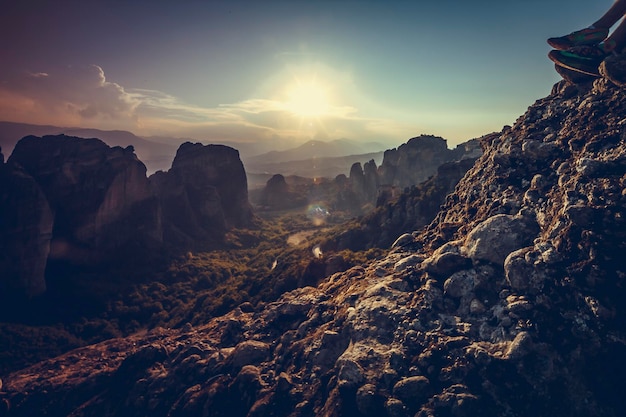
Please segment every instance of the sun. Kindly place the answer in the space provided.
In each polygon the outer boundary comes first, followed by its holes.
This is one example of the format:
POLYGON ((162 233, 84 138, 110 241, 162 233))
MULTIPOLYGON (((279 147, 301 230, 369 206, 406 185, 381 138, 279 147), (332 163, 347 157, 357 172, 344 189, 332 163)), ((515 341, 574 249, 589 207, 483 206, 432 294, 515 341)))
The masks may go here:
POLYGON ((331 107, 328 89, 316 81, 302 81, 298 80, 287 89, 287 99, 285 103, 286 109, 296 116, 304 118, 319 118, 330 113, 331 107))

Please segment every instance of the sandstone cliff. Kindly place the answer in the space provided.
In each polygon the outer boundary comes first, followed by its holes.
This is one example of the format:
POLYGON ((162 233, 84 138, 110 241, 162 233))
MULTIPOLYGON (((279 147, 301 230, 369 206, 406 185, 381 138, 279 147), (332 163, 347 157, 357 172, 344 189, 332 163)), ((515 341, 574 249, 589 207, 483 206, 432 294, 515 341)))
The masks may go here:
POLYGON ((156 173, 149 178, 162 204, 166 242, 188 245, 196 241, 220 241, 229 227, 242 227, 250 225, 253 218, 252 210, 248 201, 247 180, 246 174, 237 150, 223 145, 203 145, 199 143, 194 144, 187 142, 180 146, 169 171, 156 173))
POLYGON ((389 248, 398 236, 418 230, 430 223, 438 213, 441 205, 449 193, 453 192, 457 183, 474 164, 477 158, 466 158, 459 161, 455 161, 442 164, 437 170, 437 174, 420 184, 409 187, 398 195, 395 195, 397 190, 393 188, 379 188, 376 209, 343 228, 339 234, 329 237, 322 246, 324 251, 349 249, 354 251, 369 249, 374 247, 389 248))
POLYGON ((384 259, 327 277, 319 286, 297 289, 271 304, 241 307, 202 326, 171 330, 162 329, 84 348, 6 376, 2 396, 11 416, 330 416, 621 416, 626 408, 622 379, 626 369, 626 188, 626 138, 623 120, 626 113, 626 94, 603 79, 580 87, 558 84, 550 96, 536 102, 515 124, 484 140, 484 153, 451 193, 438 217, 422 232, 403 236, 384 259))
MULTIPOLYGON (((399 194, 405 189, 419 184, 437 174, 439 167, 446 163, 468 159, 475 160, 482 152, 479 140, 474 139, 461 144, 452 150, 448 148, 445 139, 429 135, 423 135, 411 139, 406 143, 396 148, 385 151, 383 161, 378 168, 373 159, 363 165, 356 163, 352 165, 349 177, 354 198, 361 204, 368 203, 373 204, 387 193, 399 194)), ((436 206, 441 202, 437 201, 436 206)))
POLYGON ((250 225, 252 213, 247 197, 246 175, 237 151, 223 145, 181 144, 170 171, 158 173, 147 179, 145 165, 137 159, 132 147, 110 147, 98 139, 86 139, 60 135, 42 137, 28 136, 19 141, 7 162, 0 165, 0 269, 4 272, 0 277, 1 296, 24 295, 30 297, 44 293, 46 289, 46 271, 52 261, 61 266, 59 273, 63 275, 65 265, 92 266, 127 258, 140 259, 162 249, 164 242, 181 250, 198 243, 220 242, 228 228, 250 225))
POLYGON ((469 141, 452 150, 448 149, 445 139, 429 135, 423 135, 411 139, 396 149, 392 149, 385 152, 382 164, 379 169, 380 183, 403 188, 418 184, 426 180, 437 172, 437 168, 444 163, 465 158, 477 158, 481 152, 480 146, 476 140, 469 141))
POLYGON ((159 206, 150 188, 145 174, 147 168, 136 158, 132 148, 111 148, 97 139, 83 139, 61 135, 40 137, 28 136, 19 141, 7 162, 2 168, 2 200, 0 208, 3 214, 0 238, 5 249, 3 258, 9 272, 2 281, 12 288, 21 288, 30 296, 42 293, 45 289, 44 273, 48 258, 82 264, 96 263, 118 255, 123 248, 129 245, 150 245, 161 241, 159 206))

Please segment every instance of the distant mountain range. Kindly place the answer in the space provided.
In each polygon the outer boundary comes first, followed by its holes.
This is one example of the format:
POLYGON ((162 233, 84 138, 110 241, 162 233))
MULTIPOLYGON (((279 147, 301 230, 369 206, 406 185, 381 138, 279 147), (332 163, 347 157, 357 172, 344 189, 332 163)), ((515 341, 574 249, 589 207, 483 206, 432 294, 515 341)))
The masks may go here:
POLYGON ((326 142, 315 140, 311 140, 297 147, 281 151, 273 151, 246 159, 246 162, 251 165, 276 163, 290 161, 300 161, 321 158, 328 158, 348 156, 382 152, 388 148, 386 145, 375 142, 370 142, 362 143, 357 141, 345 139, 339 139, 326 142))
POLYGON ((98 138, 110 146, 126 147, 132 144, 138 157, 148 168, 148 174, 161 170, 168 170, 180 143, 173 140, 171 144, 154 142, 137 136, 130 132, 117 130, 109 131, 84 128, 72 128, 44 125, 36 125, 8 122, 0 122, 0 146, 5 159, 9 157, 16 143, 22 138, 29 135, 39 136, 64 134, 84 138, 98 138))
MULTIPOLYGON (((387 145, 375 142, 361 142, 345 139, 339 139, 327 142, 312 140, 291 149, 261 153, 265 145, 244 143, 224 142, 219 143, 238 149, 248 173, 296 175, 308 177, 327 177, 332 178, 341 173, 347 174, 353 162, 365 162, 373 158, 379 164, 387 145), (256 155, 250 157, 245 155, 256 155)), ((47 125, 37 125, 9 122, 0 122, 0 146, 6 159, 9 157, 16 143, 23 137, 30 135, 39 136, 65 134, 71 136, 100 139, 110 146, 133 146, 138 157, 146 166, 149 174, 160 170, 165 171, 169 170, 177 149, 184 142, 201 142, 205 144, 209 142, 191 138, 178 138, 161 136, 141 137, 127 131, 115 130, 111 131, 86 128, 71 128, 47 125)))

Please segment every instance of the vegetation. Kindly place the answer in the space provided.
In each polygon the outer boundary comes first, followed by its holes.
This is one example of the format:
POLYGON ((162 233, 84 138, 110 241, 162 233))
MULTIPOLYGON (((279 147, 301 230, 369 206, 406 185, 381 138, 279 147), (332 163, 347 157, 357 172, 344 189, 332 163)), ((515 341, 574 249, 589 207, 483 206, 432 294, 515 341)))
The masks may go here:
MULTIPOLYGON (((348 250, 325 254, 320 260, 313 255, 312 248, 322 242, 329 225, 314 226, 311 218, 303 210, 296 212, 265 212, 256 229, 229 231, 226 244, 227 249, 191 252, 173 256, 164 254, 161 263, 154 264, 149 269, 137 265, 130 269, 127 264, 110 266, 107 270, 87 271, 52 265, 49 269, 49 291, 45 296, 32 300, 3 300, 0 307, 0 345, 7 347, 0 354, 0 375, 77 347, 155 327, 180 327, 188 323, 196 325, 204 323, 212 317, 222 315, 243 303, 250 303, 250 307, 275 300, 284 292, 301 286, 314 285, 325 276, 325 256, 341 255, 345 269, 382 255, 382 250, 355 252, 348 250), (300 233, 304 240, 296 244, 297 240, 288 238, 300 233)), ((329 216, 328 221, 339 223, 345 218, 329 216)))

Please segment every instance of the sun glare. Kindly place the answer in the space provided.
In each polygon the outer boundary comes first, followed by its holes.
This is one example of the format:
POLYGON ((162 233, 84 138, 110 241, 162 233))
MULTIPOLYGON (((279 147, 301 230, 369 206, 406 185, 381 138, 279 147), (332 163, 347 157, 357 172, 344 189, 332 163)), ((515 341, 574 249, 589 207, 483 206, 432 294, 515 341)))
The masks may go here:
POLYGON ((305 118, 318 118, 330 112, 331 107, 327 90, 322 86, 315 82, 302 82, 298 81, 287 91, 286 109, 297 116, 305 118))

